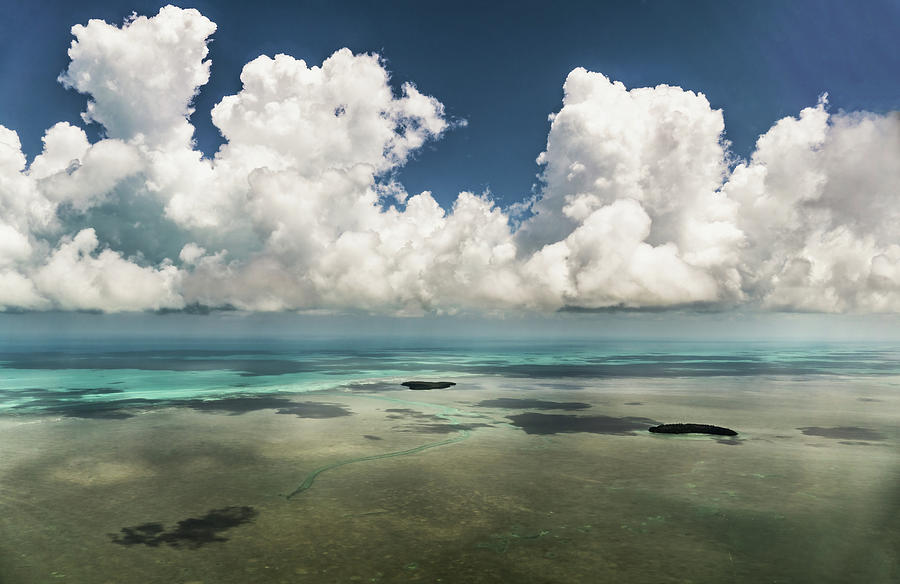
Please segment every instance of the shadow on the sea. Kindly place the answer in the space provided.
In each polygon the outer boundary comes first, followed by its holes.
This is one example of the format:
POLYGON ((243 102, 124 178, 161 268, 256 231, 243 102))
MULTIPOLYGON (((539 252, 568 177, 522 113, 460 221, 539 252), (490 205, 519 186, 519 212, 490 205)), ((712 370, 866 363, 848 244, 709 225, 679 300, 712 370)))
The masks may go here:
POLYGON ((497 399, 483 400, 474 406, 479 407, 514 409, 558 410, 572 411, 588 409, 592 406, 586 403, 578 402, 557 402, 534 399, 498 398, 497 399))
POLYGON ((189 400, 178 402, 172 402, 171 405, 189 407, 197 411, 216 413, 226 413, 230 415, 239 415, 250 412, 271 409, 275 409, 277 414, 292 415, 303 418, 325 419, 352 415, 351 411, 341 405, 313 402, 295 402, 286 398, 262 396, 236 397, 211 400, 189 400))
POLYGON ((121 389, 104 387, 97 388, 67 388, 65 391, 67 396, 75 396, 106 395, 122 393, 125 391, 121 389))
POLYGON ((804 427, 798 429, 802 431, 804 435, 818 436, 835 439, 846 440, 873 441, 883 440, 884 438, 881 434, 871 429, 858 427, 834 427, 830 428, 818 427, 804 427))
POLYGON ((398 431, 407 432, 429 433, 438 434, 448 434, 465 430, 472 430, 484 427, 493 427, 489 424, 483 423, 448 424, 434 423, 424 423, 422 424, 410 424, 398 431))
POLYGON ((93 419, 102 420, 122 420, 134 417, 134 415, 110 404, 67 404, 56 407, 45 408, 43 412, 52 415, 58 415, 69 418, 93 419))
POLYGON ((428 414, 407 408, 389 408, 384 411, 388 412, 387 418, 393 420, 411 420, 411 422, 398 427, 398 431, 405 432, 448 434, 465 430, 471 430, 482 427, 493 427, 489 423, 452 423, 437 415, 428 414))
POLYGON ((808 358, 800 360, 772 361, 757 355, 646 355, 616 355, 586 359, 579 363, 511 363, 504 365, 467 364, 463 368, 470 373, 541 379, 589 378, 645 378, 741 376, 779 375, 803 378, 813 375, 830 375, 849 370, 865 369, 869 375, 892 375, 900 371, 900 362, 885 353, 880 363, 858 358, 856 354, 829 354, 822 358, 808 358))
POLYGON ((11 369, 50 370, 63 369, 95 369, 99 370, 130 369, 158 371, 207 371, 226 370, 235 372, 242 376, 259 376, 301 373, 317 370, 315 366, 305 362, 278 358, 247 358, 242 355, 259 353, 241 351, 240 354, 188 350, 182 351, 144 351, 89 353, 45 352, 0 354, 0 360, 4 361, 4 367, 11 369))
POLYGON ((11 411, 36 411, 42 414, 76 418, 105 419, 125 419, 133 417, 125 408, 147 405, 153 401, 137 398, 125 400, 101 401, 81 401, 85 397, 124 393, 121 389, 105 387, 96 388, 68 388, 64 390, 51 390, 43 388, 30 388, 11 390, 0 390, 0 399, 30 399, 30 402, 11 407, 11 411))
POLYGON ((135 410, 170 407, 184 407, 203 412, 235 415, 264 410, 276 410, 275 414, 292 415, 302 418, 322 419, 353 415, 351 411, 342 405, 316 402, 296 402, 286 398, 269 396, 244 396, 205 400, 198 399, 186 400, 157 400, 140 398, 106 401, 81 401, 82 396, 120 392, 114 389, 104 388, 66 391, 65 393, 36 389, 17 392, 18 397, 28 397, 34 401, 12 407, 16 411, 23 411, 74 418, 91 419, 121 420, 134 417, 135 410))
POLYGON ((189 518, 178 522, 175 527, 167 532, 162 523, 147 523, 132 527, 122 527, 120 534, 109 534, 112 542, 123 546, 144 545, 155 547, 165 544, 174 547, 184 547, 196 549, 210 543, 227 541, 227 538, 221 536, 222 532, 252 521, 259 513, 251 506, 232 506, 224 508, 211 510, 204 516, 197 518, 189 518))
POLYGON ((363 438, 373 441, 379 441, 384 439, 380 437, 373 435, 363 435, 363 438))
POLYGON ((0 352, 0 362, 8 369, 50 370, 67 369, 83 370, 87 369, 98 370, 133 369, 149 371, 232 371, 243 377, 270 376, 315 372, 337 375, 387 369, 410 371, 419 371, 420 363, 408 361, 405 356, 390 352, 350 352, 343 356, 333 351, 320 351, 293 358, 282 358, 277 352, 253 350, 206 350, 184 349, 180 350, 152 350, 84 352, 58 351, 24 352, 0 352))
POLYGON ((77 398, 85 396, 98 395, 108 395, 112 394, 123 393, 121 389, 105 387, 99 387, 95 388, 67 388, 64 390, 51 390, 43 388, 4 389, 0 389, 0 399, 19 399, 23 398, 34 399, 58 399, 77 398))
POLYGON ((538 434, 543 435, 550 434, 584 432, 588 433, 622 435, 634 435, 634 431, 646 431, 650 426, 657 425, 656 421, 647 418, 637 417, 583 416, 557 414, 546 414, 530 412, 506 417, 515 425, 519 427, 529 434, 538 434))
POLYGON ((406 419, 411 419, 435 421, 447 421, 433 414, 428 414, 408 408, 388 408, 384 410, 389 414, 386 417, 393 420, 406 419))
MULTIPOLYGON (((51 397, 35 398, 35 401, 15 406, 11 410, 39 413, 43 415, 60 416, 70 418, 116 420, 121 420, 135 417, 131 410, 153 405, 156 401, 139 398, 99 402, 81 401, 79 396, 74 396, 70 399, 51 397)), ((61 395, 56 392, 48 392, 46 396, 61 395)))

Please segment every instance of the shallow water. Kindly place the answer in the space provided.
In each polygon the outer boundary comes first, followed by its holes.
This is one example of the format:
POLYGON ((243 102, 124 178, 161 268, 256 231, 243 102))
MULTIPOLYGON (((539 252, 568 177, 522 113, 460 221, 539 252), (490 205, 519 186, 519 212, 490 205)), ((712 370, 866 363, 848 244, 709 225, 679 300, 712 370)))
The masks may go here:
POLYGON ((554 345, 475 343, 465 346, 311 343, 257 347, 59 347, 47 350, 8 351, 0 356, 0 582, 525 582, 900 582, 900 360, 892 347, 585 342, 554 345), (738 437, 650 434, 648 426, 679 421, 716 424, 738 430, 738 437), (409 379, 457 381, 453 388, 428 391, 408 391, 398 384, 409 379))

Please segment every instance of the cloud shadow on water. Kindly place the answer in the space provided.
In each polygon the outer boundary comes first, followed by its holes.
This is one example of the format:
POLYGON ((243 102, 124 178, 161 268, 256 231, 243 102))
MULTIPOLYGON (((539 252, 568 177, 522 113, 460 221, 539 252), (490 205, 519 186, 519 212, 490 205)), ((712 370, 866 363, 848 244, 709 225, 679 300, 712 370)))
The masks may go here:
POLYGON ((69 399, 57 397, 63 393, 47 391, 43 396, 35 395, 31 396, 35 401, 15 406, 11 409, 16 412, 37 413, 43 415, 60 416, 70 418, 116 420, 122 420, 134 417, 134 410, 150 407, 155 404, 155 400, 137 398, 131 399, 107 401, 83 401, 76 395, 69 399))
MULTIPOLYGON (((157 400, 140 398, 104 401, 84 401, 79 398, 88 395, 96 394, 98 390, 79 390, 65 393, 34 388, 27 393, 21 392, 17 396, 31 398, 30 402, 12 407, 12 411, 86 419, 122 420, 134 417, 138 411, 171 407, 192 409, 196 411, 215 414, 240 415, 254 411, 275 410, 275 414, 292 415, 302 418, 319 419, 332 418, 353 415, 352 411, 338 404, 315 402, 297 402, 286 398, 273 396, 238 396, 204 400, 200 399, 180 400, 163 399, 157 400)), ((117 390, 99 392, 110 393, 117 390)))
POLYGON ((86 353, 45 352, 25 353, 0 353, 0 361, 9 369, 44 370, 70 369, 79 370, 106 370, 129 369, 148 371, 232 371, 243 377, 268 376, 303 373, 317 369, 309 363, 290 359, 268 358, 246 358, 247 351, 241 351, 242 355, 231 355, 225 352, 187 351, 149 351, 86 353))
POLYGON ((591 405, 586 403, 578 402, 557 402, 534 399, 498 398, 497 399, 483 400, 474 406, 481 407, 511 409, 563 410, 570 411, 589 409, 591 405))
POLYGON ((833 427, 829 428, 821 427, 804 427, 798 429, 802 431, 804 435, 819 436, 834 439, 857 441, 877 441, 885 439, 881 434, 871 429, 858 427, 833 427))
POLYGON ((198 411, 214 413, 226 413, 230 415, 239 415, 250 412, 271 409, 275 409, 277 414, 292 415, 303 418, 323 419, 353 415, 351 411, 341 405, 315 402, 296 402, 285 398, 265 396, 254 396, 252 397, 232 397, 213 400, 189 400, 182 402, 171 402, 174 406, 182 405, 198 411))
POLYGON ((529 412, 506 417, 515 425, 519 427, 529 434, 545 435, 550 434, 583 432, 601 434, 624 435, 633 435, 635 431, 645 431, 650 427, 659 423, 648 418, 636 417, 584 416, 557 414, 546 414, 529 412))
POLYGON ((484 423, 453 423, 437 415, 428 414, 407 408, 389 408, 384 411, 388 413, 387 418, 393 420, 408 420, 412 422, 396 427, 398 431, 407 432, 446 434, 485 427, 494 427, 490 424, 484 423))
POLYGON ((189 518, 178 522, 174 528, 166 531, 162 523, 155 522, 142 524, 132 527, 123 527, 119 534, 108 534, 112 542, 124 546, 145 545, 151 547, 166 545, 177 548, 182 547, 196 549, 211 543, 228 541, 221 534, 228 530, 253 521, 259 513, 251 506, 232 506, 213 510, 198 518, 189 518))

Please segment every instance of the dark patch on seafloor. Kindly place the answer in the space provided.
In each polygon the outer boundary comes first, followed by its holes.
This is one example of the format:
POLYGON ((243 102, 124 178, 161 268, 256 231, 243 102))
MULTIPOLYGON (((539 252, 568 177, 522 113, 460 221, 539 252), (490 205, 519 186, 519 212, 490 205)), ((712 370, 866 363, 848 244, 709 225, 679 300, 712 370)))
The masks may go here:
POLYGON ((80 401, 77 396, 73 399, 47 398, 40 400, 38 404, 32 402, 15 406, 10 409, 17 412, 30 410, 43 415, 53 415, 71 418, 115 420, 121 420, 135 417, 131 410, 153 405, 155 400, 150 400, 138 398, 105 402, 80 401))
POLYGON ((258 515, 258 511, 249 506, 232 506, 224 508, 211 510, 204 516, 197 518, 189 518, 178 522, 175 527, 166 532, 162 523, 147 523, 131 527, 122 527, 120 534, 109 534, 112 542, 123 546, 144 545, 155 547, 164 544, 174 547, 185 547, 196 549, 210 543, 227 541, 227 538, 221 536, 222 532, 252 521, 258 515))
POLYGON ((872 355, 882 358, 881 362, 872 362, 865 353, 842 354, 838 353, 825 354, 819 359, 804 359, 802 363, 794 361, 772 361, 758 355, 701 355, 681 354, 667 355, 653 354, 651 363, 646 354, 600 356, 584 360, 580 363, 517 363, 504 365, 477 365, 468 364, 462 367, 467 373, 495 375, 499 374, 509 377, 522 377, 534 379, 595 378, 632 378, 709 377, 727 377, 777 375, 805 378, 812 375, 827 375, 854 368, 865 368, 870 375, 895 375, 900 369, 900 361, 886 356, 884 352, 873 352, 872 355))
POLYGON ((288 359, 270 358, 247 358, 242 355, 266 353, 257 351, 240 351, 236 352, 196 351, 137 351, 86 353, 55 352, 17 353, 0 353, 0 358, 5 368, 14 369, 48 370, 67 369, 94 369, 103 370, 126 369, 170 371, 205 371, 226 370, 235 372, 244 377, 301 373, 317 370, 313 364, 288 359))
POLYGON ((445 389, 456 385, 456 382, 442 382, 414 381, 407 381, 400 384, 411 390, 422 390, 445 389))
POLYGON ((818 427, 804 427, 798 429, 802 431, 804 435, 819 436, 835 439, 869 441, 877 441, 885 439, 881 434, 871 429, 858 427, 834 427, 830 428, 818 427))
POLYGON ((198 399, 185 400, 136 398, 106 401, 82 401, 81 397, 85 396, 119 392, 109 388, 74 390, 63 392, 33 388, 26 390, 8 391, 10 396, 31 398, 31 402, 14 406, 11 411, 55 415, 73 418, 119 420, 132 418, 138 410, 172 407, 185 407, 203 412, 236 415, 263 410, 276 410, 276 414, 293 415, 301 418, 324 419, 352 415, 352 411, 339 404, 312 402, 296 402, 286 398, 273 396, 240 396, 206 400, 198 399))
POLYGON ((726 438, 722 439, 715 440, 720 444, 730 445, 737 446, 743 445, 743 441, 738 439, 730 438, 726 438))
POLYGON ((623 404, 625 405, 632 406, 637 406, 644 405, 644 403, 642 402, 627 402, 623 404))
POLYGON ((68 388, 64 390, 51 390, 43 388, 29 388, 0 390, 0 399, 10 399, 14 400, 26 398, 32 401, 14 406, 9 411, 16 412, 37 408, 41 414, 81 418, 104 419, 126 419, 134 416, 122 409, 123 404, 130 406, 136 406, 144 404, 148 400, 136 399, 103 402, 81 401, 81 397, 116 394, 124 392, 119 389, 104 387, 97 388, 68 388))
POLYGON ((380 437, 372 435, 363 435, 363 438, 368 439, 366 440, 379 441, 384 439, 380 437))
POLYGON ((385 410, 388 414, 387 418, 394 420, 411 420, 415 421, 398 427, 400 432, 413 432, 446 434, 483 427, 494 427, 490 424, 482 423, 451 423, 445 418, 432 414, 428 414, 407 408, 389 408, 385 410))
POLYGON ((388 408, 384 411, 388 413, 388 419, 402 419, 409 418, 433 420, 440 421, 444 419, 432 414, 427 414, 408 408, 388 408))
POLYGON ((106 395, 122 393, 124 392, 124 390, 115 388, 103 387, 97 388, 66 388, 66 395, 75 395, 79 396, 94 395, 106 395))
POLYGON ((445 423, 435 423, 431 424, 411 424, 398 431, 405 432, 434 433, 435 434, 448 434, 465 430, 472 430, 485 427, 492 427, 492 424, 480 423, 453 424, 445 423))
POLYGON ((109 404, 68 404, 55 408, 48 408, 43 411, 52 415, 59 415, 69 418, 94 419, 105 420, 122 420, 134 417, 135 415, 109 404))
POLYGON ((67 388, 63 390, 53 390, 42 388, 0 389, 0 399, 15 399, 19 398, 40 399, 67 399, 93 395, 106 395, 110 394, 123 393, 123 390, 114 388, 102 387, 96 388, 67 388))
POLYGON ((583 432, 601 434, 626 435, 634 435, 634 431, 641 430, 646 430, 649 426, 659 424, 655 420, 639 417, 581 416, 557 414, 546 414, 530 412, 506 417, 515 425, 521 428, 528 434, 549 434, 583 432))
POLYGON ((879 399, 873 398, 862 397, 858 398, 858 401, 867 402, 880 402, 884 401, 879 399))
POLYGON ((198 411, 202 411, 238 415, 249 412, 270 409, 275 409, 277 414, 295 415, 296 417, 319 419, 339 417, 351 415, 351 411, 341 405, 313 402, 295 402, 289 399, 277 397, 255 396, 251 397, 232 397, 213 400, 187 400, 171 404, 186 406, 198 411))
POLYGON ((497 398, 497 399, 484 400, 474 405, 478 407, 513 409, 562 410, 570 411, 588 409, 592 405, 580 402, 556 402, 534 399, 497 398))
POLYGON ((651 433, 672 434, 678 434, 697 433, 726 436, 735 436, 739 433, 729 428, 706 424, 684 423, 675 423, 673 424, 662 424, 648 429, 651 433))

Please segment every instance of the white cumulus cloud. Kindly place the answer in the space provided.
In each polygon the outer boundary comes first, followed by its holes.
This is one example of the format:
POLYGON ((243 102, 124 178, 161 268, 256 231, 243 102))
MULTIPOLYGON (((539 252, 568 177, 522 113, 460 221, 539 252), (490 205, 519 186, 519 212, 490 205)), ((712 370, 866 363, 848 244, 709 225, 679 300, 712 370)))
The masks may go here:
POLYGON ((212 157, 206 157, 192 144, 191 102, 210 77, 207 43, 217 26, 197 11, 167 6, 151 17, 134 15, 119 27, 97 20, 74 27, 69 66, 59 81, 89 97, 83 121, 103 125, 104 138, 91 144, 81 128, 62 122, 46 131, 43 151, 28 165, 17 134, 0 125, 0 309, 50 309, 118 311, 176 309, 194 303, 254 310, 345 309, 401 314, 534 310, 753 306, 761 309, 833 312, 900 312, 900 115, 829 113, 826 100, 773 124, 747 161, 731 161, 722 113, 703 94, 668 85, 631 89, 596 72, 575 68, 565 81, 562 108, 554 113, 545 151, 539 155, 541 187, 527 220, 517 221, 524 203, 501 209, 486 195, 464 192, 445 210, 427 193, 408 193, 392 176, 428 141, 437 139, 452 126, 441 103, 409 82, 395 88, 380 56, 340 49, 317 66, 287 55, 260 56, 243 67, 240 92, 223 98, 212 110, 212 120, 226 141, 212 157))
POLYGON ((186 118, 192 111, 189 106, 197 88, 208 81, 210 68, 206 40, 216 29, 215 25, 196 10, 165 6, 154 17, 134 16, 120 28, 100 20, 90 20, 87 25, 76 25, 71 29, 75 38, 67 52, 72 62, 59 79, 65 85, 92 96, 83 115, 85 122, 97 122, 103 125, 109 137, 126 140, 140 139, 151 144, 184 143, 190 140, 193 130, 186 118))
POLYGON ((830 115, 824 97, 816 107, 807 108, 796 118, 783 118, 759 139, 751 160, 736 167, 722 191, 740 204, 739 226, 748 234, 748 245, 741 255, 744 287, 766 307, 826 312, 861 311, 900 311, 900 289, 897 277, 900 263, 900 116, 858 113, 830 115))
POLYGON ((628 90, 625 85, 579 67, 567 76, 562 110, 553 115, 546 151, 537 158, 544 165, 542 197, 534 204, 535 215, 516 235, 525 252, 535 252, 528 264, 535 279, 546 273, 546 285, 556 291, 554 302, 587 307, 630 306, 660 306, 733 301, 741 298, 738 256, 744 235, 737 226, 737 204, 718 192, 727 171, 722 111, 712 109, 704 95, 665 85, 628 90), (549 270, 548 263, 561 263, 549 270))

